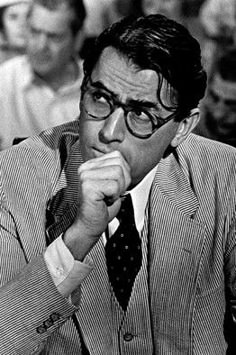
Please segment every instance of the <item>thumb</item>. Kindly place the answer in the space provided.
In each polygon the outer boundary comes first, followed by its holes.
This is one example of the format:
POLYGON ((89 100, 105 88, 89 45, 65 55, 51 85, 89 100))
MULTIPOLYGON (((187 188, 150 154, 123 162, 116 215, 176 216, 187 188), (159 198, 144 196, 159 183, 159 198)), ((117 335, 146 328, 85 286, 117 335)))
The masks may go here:
POLYGON ((121 198, 119 198, 119 199, 115 201, 112 205, 108 207, 108 214, 109 222, 117 215, 120 209, 121 205, 121 198))

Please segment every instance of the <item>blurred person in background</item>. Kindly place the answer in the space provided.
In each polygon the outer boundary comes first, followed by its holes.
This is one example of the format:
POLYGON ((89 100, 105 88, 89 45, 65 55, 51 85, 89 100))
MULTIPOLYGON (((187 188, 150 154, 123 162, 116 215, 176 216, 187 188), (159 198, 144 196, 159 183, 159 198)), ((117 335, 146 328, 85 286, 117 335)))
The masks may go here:
POLYGON ((26 42, 26 21, 30 0, 0 0, 0 63, 17 55, 25 52, 26 42))
POLYGON ((223 53, 229 48, 233 45, 233 35, 235 30, 236 24, 236 0, 205 0, 200 8, 199 13, 199 19, 203 29, 204 33, 204 46, 203 44, 202 49, 203 61, 205 66, 210 76, 210 73, 214 65, 214 60, 223 53))
POLYGON ((201 7, 205 0, 182 0, 182 14, 185 20, 184 23, 185 25, 193 36, 199 41, 201 47, 201 51, 203 49, 204 37, 203 27, 199 17, 199 12, 201 7))
POLYGON ((126 16, 132 15, 135 16, 143 15, 141 7, 141 2, 136 0, 101 0, 97 2, 93 0, 84 0, 87 12, 87 17, 85 23, 84 29, 85 37, 83 42, 82 47, 79 52, 80 56, 83 58, 90 54, 91 48, 94 44, 95 38, 107 27, 126 16))
POLYGON ((205 0, 201 6, 199 13, 199 15, 204 26, 206 33, 210 38, 215 39, 224 39, 229 42, 229 38, 231 38, 233 30, 235 26, 236 5, 235 0, 205 0))
POLYGON ((182 13, 182 0, 141 0, 141 7, 144 14, 145 15, 159 13, 170 18, 182 23, 183 22, 182 13))
POLYGON ((111 0, 111 1, 106 7, 104 10, 103 15, 105 26, 106 27, 119 20, 126 16, 130 16, 131 15, 135 16, 139 16, 143 15, 142 9, 140 3, 136 0, 111 0))
POLYGON ((148 15, 154 13, 159 13, 172 19, 180 23, 186 27, 194 37, 198 40, 201 46, 202 36, 202 30, 201 26, 199 22, 198 13, 200 5, 200 1, 202 2, 203 0, 144 0, 138 0, 141 4, 141 9, 144 15, 148 15))
POLYGON ((201 107, 201 119, 195 130, 195 133, 208 138, 226 143, 235 147, 236 147, 236 48, 227 52, 219 58, 217 60, 208 83, 208 88, 207 95, 203 101, 201 107))
POLYGON ((113 0, 83 0, 86 11, 86 18, 84 22, 83 31, 82 45, 79 49, 79 53, 80 57, 85 58, 94 42, 95 38, 103 31, 105 27, 104 18, 103 14, 105 10, 113 0))
POLYGON ((182 0, 183 6, 183 11, 185 15, 185 16, 189 17, 193 17, 198 16, 199 12, 199 10, 202 5, 205 1, 206 0, 182 0))
POLYGON ((191 8, 194 8, 195 13, 188 22, 183 13, 183 8, 188 0, 103 0, 98 3, 92 0, 84 0, 87 10, 88 15, 85 24, 85 37, 80 54, 84 58, 88 55, 96 37, 103 30, 110 25, 126 16, 139 16, 159 13, 177 21, 186 26, 195 37, 199 40, 201 40, 201 33, 199 30, 199 25, 196 13, 199 6, 199 2, 204 0, 193 0, 191 8), (194 3, 197 1, 197 4, 194 3))
POLYGON ((0 107, 1 117, 0 150, 11 146, 15 137, 25 137, 38 133, 45 129, 77 118, 79 111, 78 94, 83 76, 82 71, 82 61, 76 55, 77 36, 83 25, 86 13, 82 0, 33 0, 29 12, 27 20, 27 38, 26 55, 16 57, 3 64, 0 69, 0 107))

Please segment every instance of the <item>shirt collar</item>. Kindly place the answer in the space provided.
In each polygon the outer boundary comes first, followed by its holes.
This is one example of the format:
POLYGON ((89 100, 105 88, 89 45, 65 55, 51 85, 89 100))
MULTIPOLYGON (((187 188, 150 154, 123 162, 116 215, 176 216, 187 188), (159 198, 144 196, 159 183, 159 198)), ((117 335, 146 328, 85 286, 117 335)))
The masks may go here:
POLYGON ((151 170, 137 186, 130 191, 129 192, 131 196, 134 210, 134 214, 135 222, 137 228, 139 232, 141 231, 144 223, 144 215, 151 187, 154 177, 156 171, 156 167, 151 170))

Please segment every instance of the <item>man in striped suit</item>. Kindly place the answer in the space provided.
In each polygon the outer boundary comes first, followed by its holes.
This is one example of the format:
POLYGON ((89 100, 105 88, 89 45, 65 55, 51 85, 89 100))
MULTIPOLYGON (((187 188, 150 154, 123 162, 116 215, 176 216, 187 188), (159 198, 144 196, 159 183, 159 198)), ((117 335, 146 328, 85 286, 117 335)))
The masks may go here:
MULTIPOLYGON (((0 354, 77 354, 140 354, 213 355, 233 352, 232 340, 236 336, 231 332, 236 315, 236 253, 235 249, 236 151, 232 147, 191 134, 199 119, 198 104, 205 92, 206 75, 201 65, 199 44, 183 27, 159 14, 137 19, 125 19, 115 24, 100 35, 89 57, 85 60, 81 102, 81 114, 79 120, 46 131, 0 154, 0 233, 1 251, 0 326, 0 354), (137 254, 130 257, 130 263, 141 251, 141 258, 130 294, 121 302, 111 281, 113 260, 123 260, 123 254, 116 252, 118 243, 114 242, 111 247, 114 257, 109 258, 108 247, 121 226, 117 217, 123 197, 128 191, 133 205, 127 213, 134 211, 136 230, 132 223, 131 246, 126 239, 127 226, 116 241, 125 240, 124 250, 132 249, 137 239, 137 254)), ((133 268, 124 266, 116 278, 117 282, 129 281, 133 268)))

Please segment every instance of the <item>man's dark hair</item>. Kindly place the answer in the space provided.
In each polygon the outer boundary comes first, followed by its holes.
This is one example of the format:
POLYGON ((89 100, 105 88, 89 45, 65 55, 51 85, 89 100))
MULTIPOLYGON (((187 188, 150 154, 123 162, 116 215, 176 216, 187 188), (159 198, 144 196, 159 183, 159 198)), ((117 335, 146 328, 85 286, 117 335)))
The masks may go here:
POLYGON ((111 46, 133 63, 140 70, 150 69, 155 71, 158 75, 159 79, 159 86, 157 92, 157 96, 161 103, 160 95, 163 79, 168 81, 171 100, 174 105, 170 108, 177 112, 176 119, 180 120, 190 113, 190 110, 198 106, 199 102, 203 97, 206 89, 206 73, 202 67, 201 60, 201 53, 198 41, 192 37, 186 28, 174 21, 169 19, 162 15, 157 14, 139 18, 127 17, 112 25, 101 33, 85 59, 84 66, 85 79, 90 76, 103 50, 107 47, 111 46))
POLYGON ((83 0, 34 0, 32 5, 33 7, 33 4, 38 4, 50 10, 57 10, 60 6, 65 5, 72 10, 72 11, 74 15, 71 22, 71 29, 74 36, 75 36, 82 27, 85 19, 86 17, 86 10, 84 5, 83 0))

